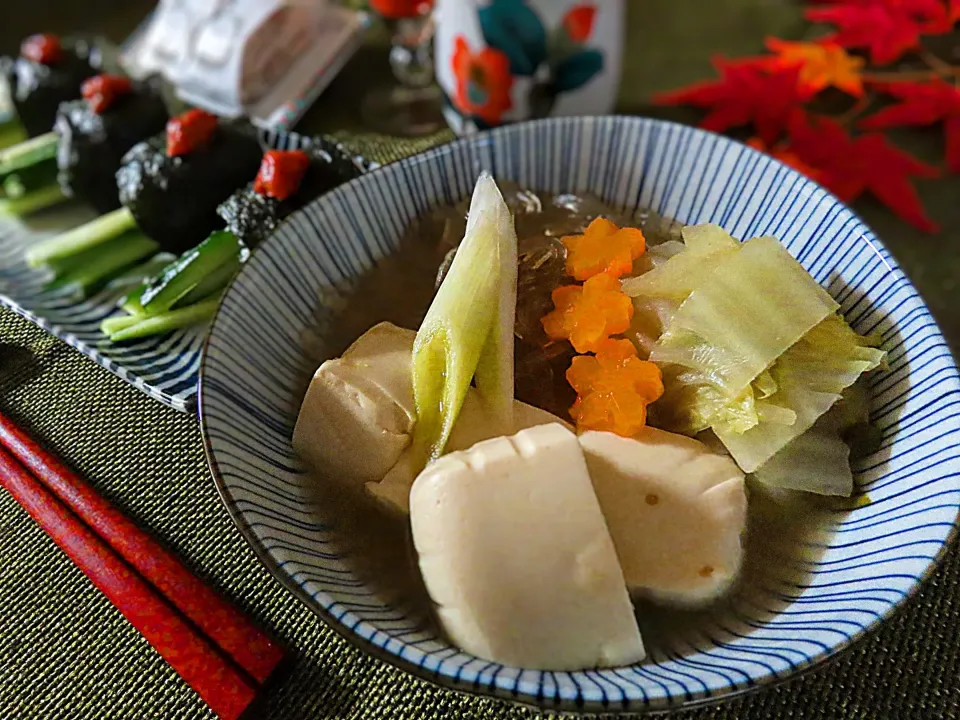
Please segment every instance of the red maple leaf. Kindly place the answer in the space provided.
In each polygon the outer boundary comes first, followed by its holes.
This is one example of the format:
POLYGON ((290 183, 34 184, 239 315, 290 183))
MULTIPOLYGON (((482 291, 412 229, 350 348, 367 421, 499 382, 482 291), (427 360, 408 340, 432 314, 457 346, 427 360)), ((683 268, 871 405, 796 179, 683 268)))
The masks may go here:
POLYGON ((817 7, 806 10, 805 17, 813 22, 835 25, 838 31, 829 40, 844 47, 868 49, 872 62, 882 65, 891 63, 908 51, 918 47, 921 34, 942 25, 947 12, 941 0, 832 0, 829 7, 817 7))
POLYGON ((940 228, 926 214, 921 201, 912 182, 912 178, 932 178, 940 175, 937 169, 892 146, 881 133, 868 133, 852 138, 840 124, 828 118, 811 119, 802 113, 796 113, 791 117, 789 129, 790 148, 801 161, 817 169, 819 182, 845 202, 853 202, 865 192, 869 192, 903 220, 926 232, 935 232, 940 228))
POLYGON ((951 32, 960 18, 960 0, 948 0, 945 4, 941 2, 939 13, 936 17, 925 24, 923 28, 923 33, 930 35, 945 34, 951 32))
POLYGON ((899 82, 879 86, 882 90, 900 101, 860 121, 858 125, 861 129, 878 130, 900 126, 924 126, 943 121, 946 140, 946 161, 951 172, 960 172, 960 90, 943 80, 936 79, 926 83, 899 82))
POLYGON ((766 68, 769 58, 763 58, 733 61, 718 57, 713 59, 713 65, 721 76, 719 80, 699 82, 677 90, 655 95, 653 101, 660 105, 690 105, 711 110, 699 124, 703 128, 717 132, 722 132, 731 128, 750 124, 754 125, 760 138, 767 144, 773 144, 783 131, 792 111, 801 105, 804 101, 799 81, 800 65, 779 69, 766 68))

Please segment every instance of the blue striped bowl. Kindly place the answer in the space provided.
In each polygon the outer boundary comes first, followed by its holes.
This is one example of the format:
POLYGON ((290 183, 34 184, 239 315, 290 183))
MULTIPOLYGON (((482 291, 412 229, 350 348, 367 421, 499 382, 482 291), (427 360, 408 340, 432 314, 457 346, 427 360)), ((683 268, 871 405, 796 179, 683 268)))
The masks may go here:
POLYGON ((692 128, 645 119, 608 117, 555 119, 506 127, 390 165, 338 188, 297 215, 255 254, 229 290, 209 335, 201 370, 201 422, 210 465, 228 510, 269 569, 325 621, 361 648, 424 678, 457 689, 495 695, 539 706, 572 710, 654 710, 699 703, 745 691, 792 674, 838 652, 891 614, 929 573, 954 532, 960 498, 960 385, 952 356, 927 308, 884 247, 852 212, 818 186, 783 165, 736 142, 692 128), (653 644, 651 658, 635 667, 570 673, 532 671, 495 665, 457 651, 423 621, 357 575, 342 527, 324 517, 289 443, 300 400, 315 365, 307 349, 311 332, 338 312, 322 303, 395 248, 405 225, 428 208, 467 197, 481 169, 544 191, 590 190, 619 207, 647 206, 688 223, 717 222, 738 238, 774 234, 839 301, 848 320, 860 333, 880 333, 889 354, 889 368, 873 380, 873 416, 883 431, 882 449, 856 464, 859 487, 869 494, 870 504, 829 515, 826 532, 786 549, 782 560, 768 564, 727 607, 703 614, 653 644))

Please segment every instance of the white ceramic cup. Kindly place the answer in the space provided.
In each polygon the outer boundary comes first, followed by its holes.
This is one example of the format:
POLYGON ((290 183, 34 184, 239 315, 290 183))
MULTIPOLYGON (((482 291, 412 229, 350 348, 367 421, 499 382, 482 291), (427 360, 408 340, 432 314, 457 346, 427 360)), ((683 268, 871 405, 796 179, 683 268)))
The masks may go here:
POLYGON ((625 23, 624 0, 437 0, 435 11, 435 53, 437 81, 447 97, 445 114, 452 129, 461 134, 514 121, 548 116, 609 114, 614 108, 621 74, 625 23))

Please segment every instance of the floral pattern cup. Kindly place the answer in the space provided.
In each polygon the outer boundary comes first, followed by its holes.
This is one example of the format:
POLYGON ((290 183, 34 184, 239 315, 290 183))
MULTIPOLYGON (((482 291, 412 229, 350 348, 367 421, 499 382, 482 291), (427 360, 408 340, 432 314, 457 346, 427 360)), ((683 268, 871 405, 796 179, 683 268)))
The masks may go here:
POLYGON ((624 0, 438 0, 436 8, 435 64, 438 81, 446 97, 445 115, 453 130, 462 134, 518 120, 559 115, 592 115, 609 113, 614 107, 620 77, 623 45, 624 0))

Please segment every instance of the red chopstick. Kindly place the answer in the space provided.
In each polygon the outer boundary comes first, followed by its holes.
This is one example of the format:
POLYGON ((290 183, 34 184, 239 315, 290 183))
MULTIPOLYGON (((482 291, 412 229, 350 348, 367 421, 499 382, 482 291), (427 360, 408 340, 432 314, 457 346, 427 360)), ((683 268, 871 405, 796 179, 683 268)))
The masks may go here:
POLYGON ((115 508, 82 479, 33 440, 11 420, 0 413, 0 446, 4 446, 50 491, 55 495, 224 651, 248 674, 259 683, 263 683, 284 657, 284 649, 255 625, 237 609, 190 572, 177 558, 115 508))
POLYGON ((225 657, 209 640, 199 633, 105 543, 50 493, 4 449, 0 447, 0 483, 68 556, 107 597, 158 652, 223 720, 237 720, 255 698, 259 688, 257 684, 225 657))

